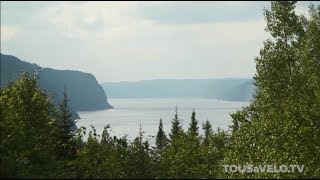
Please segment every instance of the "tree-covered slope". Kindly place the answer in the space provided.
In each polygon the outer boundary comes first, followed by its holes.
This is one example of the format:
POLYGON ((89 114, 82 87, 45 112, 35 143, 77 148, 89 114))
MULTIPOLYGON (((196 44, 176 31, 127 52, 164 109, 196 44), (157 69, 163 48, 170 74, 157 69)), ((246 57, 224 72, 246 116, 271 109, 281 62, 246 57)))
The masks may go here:
MULTIPOLYGON (((56 70, 49 68, 42 68, 39 77, 39 84, 42 89, 53 94, 55 104, 61 101, 64 86, 66 85, 70 99, 70 106, 72 110, 77 111, 82 111, 99 110, 112 108, 112 106, 108 103, 106 95, 102 88, 98 83, 94 76, 91 74, 78 71, 64 70, 56 70)), ((27 72, 32 73, 40 67, 38 65, 25 62, 13 56, 1 54, 1 86, 5 86, 9 81, 13 81, 17 79, 23 72, 27 72)))
POLYGON ((253 90, 253 79, 237 79, 227 78, 225 79, 192 79, 176 80, 172 79, 150 80, 146 80, 134 82, 109 82, 101 83, 106 93, 112 98, 210 98, 233 101, 247 101, 252 98, 253 90))

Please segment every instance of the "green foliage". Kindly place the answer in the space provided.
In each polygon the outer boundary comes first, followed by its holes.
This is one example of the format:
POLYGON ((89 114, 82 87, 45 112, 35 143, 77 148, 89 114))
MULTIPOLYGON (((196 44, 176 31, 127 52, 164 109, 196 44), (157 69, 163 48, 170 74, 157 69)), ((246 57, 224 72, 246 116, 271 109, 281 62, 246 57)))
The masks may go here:
POLYGON ((194 137, 198 136, 199 134, 198 128, 199 129, 198 125, 198 121, 197 121, 195 116, 196 114, 194 110, 193 110, 191 118, 190 126, 188 130, 188 134, 189 134, 194 137))
POLYGON ((81 179, 94 178, 197 178, 320 178, 320 70, 320 6, 310 5, 310 19, 294 14, 295 2, 272 2, 271 9, 265 11, 267 26, 266 30, 273 36, 265 42, 259 56, 255 60, 257 64, 257 73, 255 77, 256 94, 250 105, 232 114, 232 123, 230 132, 219 129, 213 131, 208 119, 202 126, 205 135, 199 135, 196 111, 192 112, 190 125, 187 132, 183 131, 176 107, 171 129, 169 142, 163 129, 162 119, 160 119, 155 148, 150 147, 148 140, 144 140, 141 125, 139 136, 132 141, 128 140, 126 136, 120 138, 110 136, 109 131, 110 125, 106 126, 100 138, 93 126, 85 141, 86 130, 83 126, 75 131, 71 128, 74 124, 69 110, 67 93, 65 88, 63 100, 57 109, 53 106, 52 99, 39 89, 37 82, 37 75, 31 76, 24 73, 16 82, 12 82, 0 90, 1 143, 0 147, 1 153, 1 178, 77 178, 81 179), (304 165, 306 169, 301 173, 224 173, 222 165, 239 165, 295 164, 304 165))
POLYGON ((177 106, 175 108, 175 113, 174 117, 172 121, 172 125, 171 132, 169 135, 171 141, 176 137, 180 135, 183 131, 182 128, 181 121, 178 115, 177 106))
POLYGON ((65 85, 64 90, 62 102, 59 105, 59 109, 58 114, 56 120, 56 126, 58 127, 59 131, 57 135, 59 140, 57 148, 57 154, 58 158, 62 159, 69 158, 74 158, 76 151, 75 142, 73 137, 74 135, 74 130, 72 129, 75 125, 75 122, 71 119, 72 115, 69 110, 68 103, 69 100, 67 96, 67 90, 65 85))
POLYGON ((150 149, 148 142, 148 141, 143 142, 143 133, 140 124, 140 130, 139 135, 133 142, 129 147, 130 148, 130 152, 129 161, 127 166, 127 170, 130 174, 129 173, 128 178, 137 178, 142 179, 147 178, 151 178, 151 159, 149 151, 150 149))
POLYGON ((54 115, 54 107, 51 102, 51 100, 45 93, 38 89, 36 76, 30 77, 26 72, 16 82, 12 82, 1 90, 0 101, 1 111, 1 176, 6 177, 12 177, 16 178, 21 177, 42 177, 50 170, 54 156, 54 147, 56 143, 56 139, 52 138, 56 130, 55 126, 53 125, 55 120, 54 115))
POLYGON ((159 128, 156 138, 156 144, 157 150, 159 151, 160 155, 162 151, 166 145, 168 140, 164 131, 163 130, 163 125, 162 120, 161 118, 159 124, 159 128))
POLYGON ((153 149, 148 142, 143 140, 143 132, 140 127, 139 136, 131 142, 125 136, 120 138, 110 136, 109 131, 110 125, 106 126, 100 138, 93 126, 86 140, 83 139, 86 134, 86 128, 80 127, 75 133, 71 129, 71 115, 68 108, 68 101, 66 88, 64 94, 64 98, 57 110, 56 110, 49 97, 37 87, 37 77, 30 78, 26 73, 17 81, 1 89, 1 107, 6 107, 1 109, 1 177, 30 178, 77 178, 81 179, 94 178, 179 178, 209 178, 216 177, 215 170, 224 145, 224 139, 218 138, 211 131, 205 145, 203 138, 199 136, 195 112, 192 113, 191 127, 188 133, 183 132, 176 108, 175 120, 176 124, 170 144, 163 130, 162 120, 160 120, 156 143, 157 147, 153 149))
POLYGON ((208 146, 211 137, 212 137, 213 132, 212 130, 212 126, 208 120, 206 120, 206 121, 202 126, 202 127, 204 131, 204 144, 207 144, 208 146))
POLYGON ((319 7, 310 6, 310 19, 308 20, 302 16, 297 16, 294 11, 295 7, 295 2, 272 2, 271 10, 265 10, 265 14, 267 22, 267 31, 271 33, 273 39, 269 39, 264 43, 264 47, 260 52, 260 57, 255 58, 257 65, 257 73, 255 77, 256 95, 250 105, 231 115, 233 119, 232 131, 232 142, 226 154, 222 164, 248 164, 255 165, 274 164, 279 165, 284 164, 288 165, 293 164, 305 165, 305 169, 302 174, 296 171, 293 173, 230 173, 224 174, 223 177, 242 178, 254 177, 257 178, 286 178, 307 177, 309 178, 320 177, 320 143, 320 131, 319 126, 320 110, 319 97, 320 67, 319 58, 320 48, 319 7))

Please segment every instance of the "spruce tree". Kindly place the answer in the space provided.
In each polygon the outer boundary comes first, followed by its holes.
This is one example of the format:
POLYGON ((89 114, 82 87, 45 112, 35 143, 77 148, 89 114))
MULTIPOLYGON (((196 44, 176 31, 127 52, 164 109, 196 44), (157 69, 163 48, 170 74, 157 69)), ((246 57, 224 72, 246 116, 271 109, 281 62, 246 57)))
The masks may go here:
POLYGON ((202 127, 204 131, 204 136, 205 134, 204 139, 204 144, 208 144, 210 140, 210 136, 211 137, 213 132, 212 130, 212 126, 208 120, 206 120, 206 121, 202 126, 202 127))
POLYGON ((70 112, 68 104, 69 100, 67 95, 67 91, 66 86, 64 87, 63 98, 59 106, 59 110, 57 120, 57 125, 59 130, 59 134, 58 136, 59 140, 58 147, 58 157, 60 158, 71 157, 74 155, 75 147, 74 143, 72 142, 74 134, 73 130, 71 129, 75 126, 75 122, 71 119, 72 115, 70 112))
POLYGON ((192 113, 190 126, 188 130, 188 134, 189 134, 193 137, 194 137, 198 136, 199 132, 198 131, 199 127, 198 129, 198 121, 197 121, 195 116, 196 114, 194 108, 192 113))
POLYGON ((163 125, 162 120, 161 118, 159 124, 159 128, 156 138, 156 144, 157 148, 160 152, 161 153, 165 145, 167 137, 166 136, 165 132, 163 130, 163 125))
POLYGON ((142 130, 141 124, 140 122, 139 135, 139 136, 135 138, 131 146, 130 147, 130 155, 128 165, 130 169, 129 175, 130 174, 129 178, 137 178, 142 179, 151 177, 151 164, 150 166, 151 158, 149 152, 149 145, 148 141, 143 142, 143 136, 144 132, 142 130))
POLYGON ((181 121, 178 116, 177 105, 175 108, 175 113, 174 117, 172 121, 172 125, 171 132, 169 135, 171 140, 172 140, 181 133, 183 132, 182 128, 181 121))

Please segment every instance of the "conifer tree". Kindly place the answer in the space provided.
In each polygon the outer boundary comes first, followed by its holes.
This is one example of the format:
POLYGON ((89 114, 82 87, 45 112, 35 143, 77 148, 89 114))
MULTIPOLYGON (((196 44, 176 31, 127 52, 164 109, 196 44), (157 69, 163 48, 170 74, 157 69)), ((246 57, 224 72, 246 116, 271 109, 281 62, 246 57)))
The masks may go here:
POLYGON ((159 124, 159 128, 156 138, 156 144, 157 148, 160 152, 161 153, 165 145, 167 138, 165 132, 163 130, 163 123, 161 118, 159 124))
POLYGON ((172 125, 171 132, 169 135, 171 140, 172 140, 181 133, 183 132, 182 125, 181 126, 181 121, 178 116, 177 105, 175 108, 175 113, 174 117, 172 121, 172 125))
POLYGON ((68 104, 69 100, 67 94, 67 90, 65 85, 64 89, 62 102, 59 105, 59 109, 57 121, 57 125, 59 130, 59 134, 58 136, 59 140, 58 147, 58 157, 61 158, 70 157, 74 155, 75 147, 74 143, 72 142, 74 134, 73 130, 71 129, 75 126, 75 122, 71 119, 72 115, 70 112, 68 104))
POLYGON ((202 127, 204 131, 204 144, 208 144, 210 140, 210 136, 211 137, 213 132, 212 131, 212 126, 208 120, 206 120, 206 121, 202 126, 202 127))
POLYGON ((191 122, 189 127, 188 132, 192 137, 194 137, 198 136, 199 132, 198 131, 199 127, 198 126, 198 121, 197 121, 195 116, 196 114, 194 108, 192 114, 191 118, 191 122))

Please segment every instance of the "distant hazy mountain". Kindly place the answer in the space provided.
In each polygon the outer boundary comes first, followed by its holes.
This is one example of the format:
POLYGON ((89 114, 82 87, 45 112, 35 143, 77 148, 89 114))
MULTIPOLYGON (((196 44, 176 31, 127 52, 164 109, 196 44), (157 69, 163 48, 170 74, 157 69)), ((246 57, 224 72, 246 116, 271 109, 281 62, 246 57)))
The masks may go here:
MULTIPOLYGON (((75 111, 85 111, 98 110, 109 109, 113 107, 108 103, 106 95, 102 87, 98 83, 95 77, 91 74, 78 71, 64 70, 56 70, 49 68, 43 68, 40 73, 40 77, 39 82, 40 87, 47 92, 53 93, 55 100, 55 104, 61 101, 64 85, 66 85, 68 93, 70 99, 69 104, 71 109, 75 111)), ((27 72, 31 73, 39 67, 38 65, 25 62, 13 56, 1 54, 1 86, 4 86, 7 82, 11 80, 15 80, 19 77, 22 72, 27 72)))
POLYGON ((251 99, 253 94, 253 79, 233 79, 204 79, 166 80, 146 80, 134 82, 106 82, 101 84, 107 94, 109 98, 211 98, 232 101, 247 101, 251 99))

